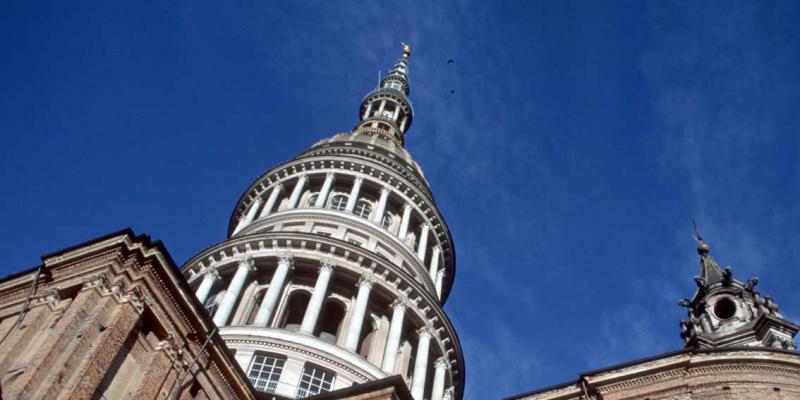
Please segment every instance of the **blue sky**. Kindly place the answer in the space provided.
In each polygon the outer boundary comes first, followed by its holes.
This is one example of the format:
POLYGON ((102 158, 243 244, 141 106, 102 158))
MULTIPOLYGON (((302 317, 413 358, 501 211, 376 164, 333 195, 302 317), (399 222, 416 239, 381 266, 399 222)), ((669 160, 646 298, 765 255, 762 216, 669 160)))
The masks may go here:
POLYGON ((379 69, 387 70, 400 54, 400 40, 412 44, 411 80, 416 122, 407 137, 407 147, 424 170, 455 239, 458 264, 456 283, 446 308, 461 337, 467 364, 467 399, 497 398, 576 378, 579 372, 679 348, 678 322, 684 315, 676 300, 691 295, 699 268, 689 221, 694 216, 719 263, 733 266, 737 278, 761 277, 761 291, 772 295, 789 317, 799 321, 800 201, 799 114, 800 92, 800 4, 796 2, 520 2, 255 2, 58 2, 8 1, 0 3, 0 251, 0 275, 38 264, 40 255, 128 226, 163 240, 178 263, 223 238, 235 200, 254 178, 324 137, 353 128, 361 98, 375 86, 379 69))

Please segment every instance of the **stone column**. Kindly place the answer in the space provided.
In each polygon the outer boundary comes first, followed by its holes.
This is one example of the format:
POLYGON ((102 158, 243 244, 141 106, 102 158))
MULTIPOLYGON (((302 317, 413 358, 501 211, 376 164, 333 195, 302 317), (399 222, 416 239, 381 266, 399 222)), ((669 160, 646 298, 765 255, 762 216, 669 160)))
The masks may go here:
POLYGON ((393 312, 383 358, 381 369, 388 374, 393 375, 402 332, 404 315, 405 311, 406 303, 404 299, 398 299, 392 304, 393 312))
POLYGON ((328 286, 333 269, 332 265, 326 262, 321 265, 317 280, 302 321, 300 331, 308 334, 312 334, 316 326, 327 292, 328 286))
POLYGON ((423 400, 425 385, 427 374, 427 367, 428 363, 430 342, 432 336, 432 328, 426 326, 417 331, 419 338, 415 359, 411 391, 412 397, 416 400, 423 400))
POLYGON ((399 115, 400 107, 400 106, 399 105, 395 108, 392 118, 396 123, 399 115))
POLYGON ((381 224, 383 216, 386 210, 386 206, 388 198, 390 192, 390 188, 388 186, 384 186, 381 190, 381 192, 377 208, 375 213, 373 216, 372 221, 378 224, 381 224))
POLYGON ((401 121, 400 126, 399 128, 401 132, 404 131, 406 123, 408 119, 408 116, 404 116, 401 121))
POLYGON ((281 293, 288 274, 292 267, 293 261, 291 257, 281 257, 278 262, 278 266, 271 280, 265 296, 260 305, 254 321, 255 325, 266 327, 269 326, 269 322, 281 293))
POLYGON ((443 282, 445 273, 444 268, 437 273, 436 281, 435 279, 435 285, 436 293, 438 298, 441 299, 442 294, 443 282))
POLYGON ((363 276, 358 283, 358 292, 355 304, 348 328, 344 347, 352 351, 356 352, 368 304, 368 300, 373 282, 371 277, 363 276))
POLYGON ((274 187, 268 199, 266 204, 260 213, 259 218, 263 218, 271 213, 274 207, 278 197, 283 189, 283 185, 281 183, 277 183, 274 187))
POLYGON ((239 297, 249 272, 253 270, 253 260, 248 258, 240 263, 235 273, 213 318, 214 323, 218 326, 221 327, 226 325, 236 302, 239 297))
POLYGON ((256 213, 262 201, 260 197, 256 197, 253 201, 245 216, 239 222, 234 231, 234 234, 238 232, 252 222, 255 218, 256 213))
POLYGON ((398 236, 401 241, 405 240, 407 236, 410 221, 411 213, 413 208, 411 204, 405 204, 402 215, 400 227, 398 232, 398 236))
POLYGON ((335 177, 335 172, 328 172, 322 187, 317 197, 316 201, 314 205, 316 207, 324 207, 332 185, 334 181, 335 177))
POLYGON ((354 209, 357 202, 360 191, 361 186, 363 182, 363 178, 359 176, 355 178, 348 200, 345 211, 349 212, 353 212, 354 209))
POLYGON ((286 208, 291 209, 296 207, 303 190, 305 184, 308 178, 306 174, 301 174, 290 196, 289 201, 286 208))
POLYGON ((384 100, 386 99, 382 100, 379 107, 378 114, 381 117, 383 117, 383 112, 385 108, 386 100, 384 100))
POLYGON ((431 400, 443 400, 445 387, 445 381, 448 363, 445 357, 440 357, 435 361, 434 365, 435 369, 434 374, 434 379, 432 387, 432 391, 431 400))
POLYGON ((214 281, 220 278, 216 268, 208 268, 203 277, 203 279, 196 292, 196 296, 201 304, 204 304, 213 286, 214 281))
POLYGON ((429 270, 429 274, 432 281, 435 282, 437 277, 440 254, 441 249, 438 245, 433 247, 432 255, 429 270))
POLYGON ((426 255, 428 238, 428 233, 430 228, 428 224, 423 224, 421 230, 420 238, 419 240, 417 252, 418 258, 422 261, 424 261, 426 255))
POLYGON ((367 106, 367 107, 364 114, 361 120, 369 118, 370 113, 372 109, 372 102, 370 102, 367 106))

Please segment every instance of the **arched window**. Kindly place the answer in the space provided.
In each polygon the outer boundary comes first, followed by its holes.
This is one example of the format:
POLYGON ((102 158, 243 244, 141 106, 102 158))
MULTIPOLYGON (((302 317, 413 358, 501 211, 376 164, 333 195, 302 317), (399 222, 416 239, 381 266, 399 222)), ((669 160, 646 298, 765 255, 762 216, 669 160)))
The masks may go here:
POLYGON ((382 219, 381 224, 383 227, 388 229, 391 225, 393 220, 391 216, 388 213, 384 215, 382 219))
POLYGON ((354 209, 354 214, 364 218, 368 218, 372 210, 371 204, 364 199, 358 201, 354 209))
POLYGON ((334 300, 327 300, 320 315, 320 319, 315 330, 314 335, 327 342, 332 343, 336 343, 340 328, 345 315, 345 307, 341 302, 334 300))
POLYGON ((318 198, 319 193, 313 193, 308 197, 307 206, 308 207, 313 207, 315 204, 318 198))
POLYGON ((332 197, 330 209, 338 210, 340 211, 345 210, 347 204, 348 198, 348 196, 339 194, 336 195, 332 197))
POLYGON ((248 373, 248 378, 256 390, 265 392, 274 393, 276 392, 279 381, 286 359, 286 357, 278 355, 257 352, 253 357, 248 373))
POLYGON ((287 303, 282 320, 283 321, 281 325, 282 328, 290 331, 295 331, 299 330, 306 309, 310 299, 310 295, 308 292, 301 290, 297 290, 292 292, 287 303))
POLYGON ((250 325, 254 322, 260 305, 266 292, 266 289, 261 289, 256 292, 252 298, 249 311, 246 318, 245 323, 246 325, 250 325))

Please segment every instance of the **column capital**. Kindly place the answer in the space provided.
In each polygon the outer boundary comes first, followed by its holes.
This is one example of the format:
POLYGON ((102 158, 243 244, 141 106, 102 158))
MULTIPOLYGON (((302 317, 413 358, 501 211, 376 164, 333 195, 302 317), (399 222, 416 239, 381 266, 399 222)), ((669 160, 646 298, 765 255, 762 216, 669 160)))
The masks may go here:
POLYGON ((307 179, 308 177, 308 172, 303 171, 303 172, 298 173, 295 175, 299 178, 297 179, 307 179))
POLYGON ((431 228, 431 226, 426 222, 427 223, 423 223, 421 227, 422 230, 430 230, 431 228))
POLYGON ((399 295, 398 298, 393 301, 391 305, 392 309, 402 309, 404 310, 409 306, 407 297, 404 295, 399 295))
POLYGON ((430 325, 427 324, 420 328, 416 331, 417 335, 421 338, 425 337, 429 339, 433 337, 435 332, 434 328, 430 325))
POLYGON ((276 190, 282 191, 284 188, 283 182, 279 181, 272 185, 273 190, 278 189, 276 190))
POLYGON ((293 267, 294 259, 293 255, 289 254, 280 254, 278 257, 279 263, 288 263, 290 267, 293 267))
POLYGON ((364 177, 359 175, 356 175, 354 179, 354 183, 361 184, 363 183, 364 179, 364 177))
POLYGON ((336 172, 334 171, 327 171, 326 174, 326 178, 331 178, 331 179, 335 178, 336 172))
POLYGON ((371 288, 375 281, 374 275, 373 277, 372 274, 363 274, 359 279, 357 283, 358 288, 359 287, 364 287, 371 288))
POLYGON ((327 261, 322 261, 321 265, 320 266, 320 272, 332 272, 334 268, 334 264, 332 262, 325 260, 327 261))
POLYGON ((441 246, 438 244, 437 244, 432 247, 432 251, 436 253, 440 253, 441 251, 441 246))
POLYGON ((204 271, 203 276, 208 278, 212 280, 216 280, 220 278, 220 275, 217 267, 209 267, 204 271))
POLYGON ((452 400, 454 397, 454 389, 451 387, 446 390, 444 395, 443 400, 452 400))
POLYGON ((449 363, 446 357, 442 356, 442 357, 437 358, 434 363, 435 368, 446 369, 448 368, 449 363))
POLYGON ((381 190, 381 194, 390 192, 392 188, 391 186, 387 184, 383 184, 381 190))
POLYGON ((255 271, 255 262, 253 258, 249 256, 247 256, 240 262, 239 267, 245 267, 251 271, 255 271))
POLYGON ((404 210, 411 210, 413 207, 412 203, 408 203, 408 202, 404 204, 404 210))

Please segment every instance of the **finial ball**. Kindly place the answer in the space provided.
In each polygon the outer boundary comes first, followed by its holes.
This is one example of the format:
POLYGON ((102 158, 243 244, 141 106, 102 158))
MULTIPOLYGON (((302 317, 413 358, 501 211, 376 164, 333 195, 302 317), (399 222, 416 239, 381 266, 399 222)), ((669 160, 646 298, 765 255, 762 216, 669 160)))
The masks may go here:
POLYGON ((407 58, 410 57, 411 53, 411 48, 408 44, 401 42, 401 43, 403 47, 403 57, 407 58))
POLYGON ((700 243, 697 248, 697 252, 702 255, 704 254, 708 254, 710 250, 710 246, 706 243, 700 243))

